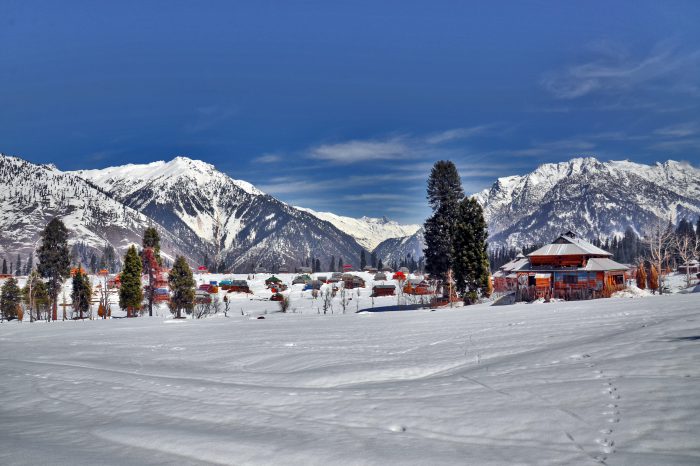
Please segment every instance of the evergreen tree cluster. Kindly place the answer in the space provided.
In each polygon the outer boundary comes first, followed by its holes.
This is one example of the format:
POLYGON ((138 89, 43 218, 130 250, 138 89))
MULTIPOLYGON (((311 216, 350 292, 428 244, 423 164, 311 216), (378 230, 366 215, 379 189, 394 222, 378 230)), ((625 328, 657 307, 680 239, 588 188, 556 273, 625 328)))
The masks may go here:
POLYGON ((489 265, 486 240, 487 236, 486 225, 481 207, 475 199, 465 196, 456 166, 450 161, 439 161, 434 164, 428 181, 427 197, 433 212, 424 225, 425 233, 425 267, 432 277, 446 283, 451 272, 458 292, 466 303, 474 303, 479 296, 489 295, 490 284, 489 265))

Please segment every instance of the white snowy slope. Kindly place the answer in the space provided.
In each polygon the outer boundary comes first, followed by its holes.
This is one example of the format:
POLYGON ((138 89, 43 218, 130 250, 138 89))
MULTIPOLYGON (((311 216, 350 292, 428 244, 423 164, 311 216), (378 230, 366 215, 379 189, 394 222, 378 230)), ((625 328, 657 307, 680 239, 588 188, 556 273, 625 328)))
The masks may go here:
POLYGON ((311 209, 295 206, 295 208, 309 213, 319 218, 332 224, 340 230, 350 235, 362 246, 369 251, 373 251, 379 244, 388 239, 405 237, 415 234, 422 226, 415 224, 401 224, 385 217, 379 218, 365 217, 355 218, 337 215, 329 212, 318 212, 311 209))
MULTIPOLYGON (((124 205, 96 186, 69 172, 63 172, 51 165, 36 165, 16 157, 0 154, 0 252, 0 256, 13 259, 18 252, 23 259, 36 247, 41 231, 52 218, 61 217, 69 231, 69 243, 79 242, 94 250, 102 250, 108 242, 122 255, 130 244, 140 244, 143 230, 152 223, 145 215, 124 205)), ((162 229, 160 231, 166 255, 182 254, 190 258, 190 248, 177 237, 162 229)))
POLYGON ((686 163, 673 161, 648 165, 624 161, 600 161, 592 157, 573 159, 567 162, 544 164, 529 174, 499 178, 492 186, 474 195, 484 208, 485 217, 489 226, 489 241, 492 245, 507 244, 520 246, 548 241, 567 229, 571 229, 590 239, 622 233, 630 225, 640 233, 644 226, 659 218, 677 221, 684 217, 695 219, 700 212, 700 170, 686 163))
POLYGON ((179 321, 143 318, 105 321, 0 324, 0 465, 244 464, 325 465, 334 464, 401 465, 560 465, 564 464, 691 465, 700 464, 700 366, 697 362, 700 333, 700 304, 697 293, 637 299, 615 299, 535 305, 481 306, 449 310, 338 315, 274 314, 261 321, 240 317, 179 321))

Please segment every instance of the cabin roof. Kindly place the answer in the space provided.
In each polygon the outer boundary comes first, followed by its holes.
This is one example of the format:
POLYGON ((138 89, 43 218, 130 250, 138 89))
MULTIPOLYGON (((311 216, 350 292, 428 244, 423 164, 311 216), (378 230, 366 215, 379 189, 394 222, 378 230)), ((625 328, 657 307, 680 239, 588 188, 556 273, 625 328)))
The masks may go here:
POLYGON ((376 284, 378 285, 374 285, 373 288, 384 289, 394 289, 395 287, 394 285, 386 284, 376 284))
POLYGON ((588 260, 585 268, 582 270, 591 271, 608 271, 627 270, 630 268, 627 266, 619 263, 608 258, 592 258, 588 260))
POLYGON ((509 272, 518 270, 528 265, 529 263, 528 259, 524 257, 518 259, 518 258, 514 259, 500 267, 501 270, 505 272, 509 272))
POLYGON ((560 236, 550 244, 544 246, 529 254, 528 257, 539 256, 552 256, 575 255, 600 256, 611 257, 612 254, 595 246, 588 242, 576 236, 573 233, 569 232, 560 236))

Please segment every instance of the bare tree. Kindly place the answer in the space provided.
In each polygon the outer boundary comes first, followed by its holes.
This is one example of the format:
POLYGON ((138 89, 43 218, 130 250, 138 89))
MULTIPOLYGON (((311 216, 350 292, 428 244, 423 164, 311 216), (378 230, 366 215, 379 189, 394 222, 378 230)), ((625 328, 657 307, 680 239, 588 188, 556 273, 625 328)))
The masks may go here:
POLYGON ((210 300, 200 302, 195 305, 193 311, 193 318, 199 319, 207 317, 211 315, 215 315, 219 311, 220 307, 220 301, 218 295, 213 295, 210 300))
MULTIPOLYGON (((663 282, 663 275, 664 265, 671 256, 671 242, 673 235, 673 231, 665 221, 660 218, 658 218, 645 233, 644 238, 644 242, 648 248, 650 256, 650 262, 655 265, 660 277, 660 283, 663 282)), ((663 294, 663 285, 659 283, 659 293, 663 294)))
POLYGON ((325 290, 323 291, 321 296, 322 298, 322 305, 324 316, 330 310, 332 310, 332 297, 331 286, 326 286, 325 290))
POLYGON ((694 235, 682 234, 677 234, 673 236, 672 245, 674 251, 686 266, 686 286, 690 287, 692 279, 692 276, 690 272, 689 262, 697 257, 697 256, 700 251, 700 242, 694 235))
POLYGON ((224 307, 224 316, 227 317, 228 317, 228 313, 230 308, 230 302, 227 296, 225 295, 223 299, 224 307))
POLYGON ((287 312, 289 308, 291 303, 290 296, 288 295, 283 295, 281 300, 279 301, 278 301, 281 313, 285 313, 287 312))

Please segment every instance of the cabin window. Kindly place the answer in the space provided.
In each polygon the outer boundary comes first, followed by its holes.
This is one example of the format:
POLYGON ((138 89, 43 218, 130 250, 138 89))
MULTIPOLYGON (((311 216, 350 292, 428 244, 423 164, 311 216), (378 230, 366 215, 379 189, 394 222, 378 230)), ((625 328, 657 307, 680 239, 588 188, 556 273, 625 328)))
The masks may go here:
POLYGON ((578 282, 578 276, 576 275, 564 275, 563 278, 563 282, 566 284, 577 284, 578 282))
POLYGON ((529 275, 528 278, 528 286, 536 286, 536 279, 534 275, 529 275))
POLYGON ((614 283, 617 285, 623 285, 624 279, 623 280, 623 275, 615 275, 613 276, 614 280, 614 283))

